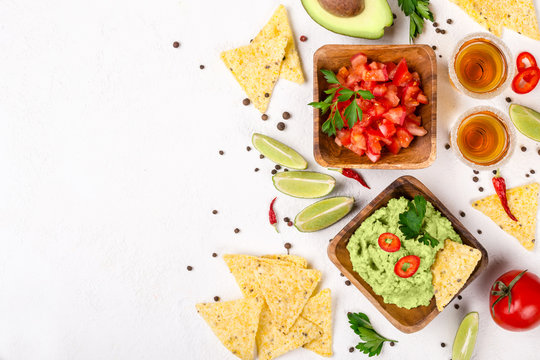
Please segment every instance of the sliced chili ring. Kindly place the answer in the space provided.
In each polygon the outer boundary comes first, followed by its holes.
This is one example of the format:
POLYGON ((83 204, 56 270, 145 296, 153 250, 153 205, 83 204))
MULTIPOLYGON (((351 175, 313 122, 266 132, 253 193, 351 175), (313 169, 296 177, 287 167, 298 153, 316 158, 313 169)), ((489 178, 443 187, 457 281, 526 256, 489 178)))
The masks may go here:
POLYGON ((417 271, 419 267, 420 263, 420 258, 415 255, 409 255, 399 259, 395 266, 394 271, 396 275, 402 278, 408 278, 414 275, 417 271))
POLYGON ((399 250, 401 246, 401 242, 399 238, 399 237, 392 233, 384 233, 380 235, 378 239, 378 243, 382 250, 386 251, 387 252, 395 252, 399 250))
POLYGON ((533 67, 537 67, 536 59, 535 58, 531 53, 527 52, 523 52, 518 55, 516 62, 517 68, 518 73, 522 72, 528 68, 533 67), (527 60, 529 64, 525 63, 524 60, 527 60))
POLYGON ((535 88, 538 83, 540 79, 540 69, 536 67, 529 67, 523 71, 518 73, 514 78, 512 82, 512 87, 513 91, 519 94, 523 94, 527 93, 531 91, 535 88))

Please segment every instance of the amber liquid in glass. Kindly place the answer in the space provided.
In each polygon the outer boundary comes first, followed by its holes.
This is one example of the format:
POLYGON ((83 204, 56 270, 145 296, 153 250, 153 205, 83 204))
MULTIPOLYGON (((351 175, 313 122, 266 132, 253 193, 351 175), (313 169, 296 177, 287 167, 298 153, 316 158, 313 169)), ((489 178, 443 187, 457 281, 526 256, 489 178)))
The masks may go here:
POLYGON ((455 63, 455 71, 459 81, 465 88, 472 92, 479 93, 487 93, 496 90, 506 79, 507 68, 506 61, 502 52, 492 43, 487 40, 481 39, 473 39, 463 44, 456 56, 455 63))
POLYGON ((504 123, 493 113, 487 111, 470 115, 461 122, 457 132, 457 143, 460 151, 465 158, 470 161, 479 165, 491 165, 496 163, 502 159, 507 153, 509 145, 509 137, 507 129, 504 123))

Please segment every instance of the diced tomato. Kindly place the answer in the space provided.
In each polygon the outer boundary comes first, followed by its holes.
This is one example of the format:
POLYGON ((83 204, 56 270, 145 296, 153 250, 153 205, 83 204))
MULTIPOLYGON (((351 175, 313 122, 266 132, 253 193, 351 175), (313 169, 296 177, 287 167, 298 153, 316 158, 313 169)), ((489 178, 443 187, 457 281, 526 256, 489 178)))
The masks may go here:
POLYGON ((396 136, 401 146, 401 147, 406 148, 409 146, 412 141, 414 137, 404 128, 402 127, 398 127, 396 131, 396 136))
POLYGON ((373 105, 368 112, 371 116, 378 117, 382 116, 387 110, 386 109, 383 105, 377 102, 372 102, 373 105))
POLYGON ((364 74, 369 70, 368 66, 364 64, 365 65, 362 65, 352 69, 349 74, 345 83, 345 86, 352 89, 353 88, 364 78, 364 74))
POLYGON ((390 121, 385 119, 378 125, 380 131, 384 137, 389 138, 396 133, 396 129, 394 125, 395 124, 390 121))
POLYGON ((385 95, 385 98, 389 100, 392 104, 392 107, 394 107, 398 105, 400 101, 400 99, 397 94, 398 93, 398 89, 396 85, 395 85, 392 84, 387 87, 387 91, 385 95))
POLYGON ((378 69, 367 71, 364 75, 364 80, 369 81, 375 81, 384 82, 388 81, 388 74, 386 68, 381 68, 383 69, 378 69))
POLYGON ((361 89, 364 90, 372 91, 377 84, 377 82, 373 81, 361 81, 360 86, 361 89))
POLYGON ((358 132, 354 132, 353 130, 351 138, 353 144, 357 147, 362 150, 366 150, 367 148, 367 139, 365 134, 358 132))
POLYGON ((378 154, 374 154, 369 151, 368 151, 365 153, 368 158, 374 163, 375 163, 380 159, 381 155, 380 153, 378 154))
POLYGON ((348 67, 341 67, 338 72, 336 76, 338 80, 341 84, 345 84, 348 76, 349 76, 349 70, 346 68, 348 67))
POLYGON ((341 130, 337 130, 336 133, 336 142, 340 141, 339 142, 338 145, 346 146, 350 144, 351 142, 351 136, 352 130, 348 129, 343 129, 341 130))
POLYGON ((416 110, 416 106, 405 106, 405 108, 407 115, 414 114, 415 110, 416 110))
POLYGON ((409 107, 413 106, 417 106, 420 104, 419 103, 416 99, 418 95, 421 90, 417 85, 417 83, 413 81, 406 86, 402 96, 402 104, 409 107))
POLYGON ((363 112, 367 112, 372 106, 372 102, 368 100, 362 99, 364 98, 360 98, 356 100, 358 105, 362 110, 363 112))
POLYGON ((368 149, 369 147, 369 139, 370 137, 374 139, 375 140, 384 142, 385 144, 389 144, 391 143, 391 139, 385 137, 382 133, 382 132, 377 129, 370 128, 366 130, 366 133, 368 137, 368 149))
POLYGON ((427 96, 421 91, 420 91, 417 97, 417 101, 422 104, 428 104, 429 101, 428 100, 427 96))
POLYGON ((357 121, 358 126, 363 128, 367 128, 373 124, 375 120, 375 117, 374 117, 368 113, 364 113, 362 119, 362 121, 358 122, 357 121))
POLYGON ((363 156, 365 152, 365 150, 361 149, 357 146, 356 145, 351 143, 345 147, 347 148, 354 152, 360 156, 363 156))
POLYGON ((384 97, 377 97, 372 101, 378 103, 383 106, 386 110, 388 110, 394 107, 393 103, 386 98, 384 97))
POLYGON ((401 146, 400 141, 396 138, 398 137, 393 137, 392 139, 392 143, 389 145, 387 145, 388 150, 393 154, 396 154, 400 152, 401 146))
POLYGON ((386 86, 382 84, 378 84, 373 88, 372 92, 375 97, 381 97, 385 95, 387 91, 387 87, 386 86))
POLYGON ((404 107, 403 106, 399 106, 389 110, 385 113, 383 115, 384 118, 389 120, 395 124, 399 125, 403 125, 406 115, 407 115, 404 107))
POLYGON ((411 74, 413 79, 419 83, 420 83, 420 77, 418 73, 419 72, 414 72, 411 74))
POLYGON ((417 125, 421 125, 421 117, 416 115, 413 113, 409 114, 408 114, 405 121, 411 121, 417 125))
POLYGON ((405 126, 407 130, 411 135, 416 136, 423 136, 428 132, 424 128, 411 121, 405 121, 405 126))
POLYGON ((395 74, 397 67, 397 65, 393 62, 385 62, 384 64, 386 65, 389 78, 389 80, 392 80, 395 74))
POLYGON ((403 86, 413 79, 411 74, 408 70, 407 64, 405 59, 403 57, 402 59, 397 66, 396 71, 393 78, 393 84, 399 86, 403 86))
POLYGON ((351 57, 351 64, 353 68, 355 68, 359 66, 361 66, 367 63, 367 56, 363 53, 357 53, 351 57))

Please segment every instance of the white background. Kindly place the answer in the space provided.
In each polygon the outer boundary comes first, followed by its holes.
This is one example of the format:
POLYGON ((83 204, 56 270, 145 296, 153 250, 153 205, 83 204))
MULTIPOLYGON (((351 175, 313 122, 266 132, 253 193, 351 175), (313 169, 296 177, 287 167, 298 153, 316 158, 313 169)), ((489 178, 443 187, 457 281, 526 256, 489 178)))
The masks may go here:
MULTIPOLYGON (((408 23, 393 0, 389 0, 398 19, 381 40, 369 41, 332 34, 311 21, 298 1, 285 1, 297 37, 307 35, 309 41, 298 44, 308 82, 300 86, 280 80, 268 111, 269 121, 263 122, 256 108, 241 105, 245 96, 219 58, 220 51, 247 44, 272 15, 279 1, 220 1, 0 0, 0 359, 233 359, 194 310, 195 302, 211 301, 216 294, 226 301, 242 296, 220 256, 226 253, 281 253, 285 242, 292 243, 292 253, 306 257, 312 266, 324 272, 321 287, 331 287, 334 299, 334 359, 365 358, 363 354, 347 352, 359 339, 347 326, 346 311, 365 311, 381 334, 400 341, 394 348, 385 345, 381 359, 449 359, 454 334, 463 316, 470 311, 480 312, 480 331, 474 359, 538 359, 540 328, 526 333, 509 333, 497 327, 488 314, 488 289, 497 276, 512 268, 527 268, 540 275, 539 251, 529 252, 469 205, 472 199, 492 193, 489 172, 480 173, 480 183, 472 182, 473 172, 457 161, 452 152, 444 149, 450 125, 462 111, 481 103, 507 110, 506 95, 519 103, 540 108, 540 88, 523 97, 508 91, 491 101, 475 101, 456 92, 448 83, 447 62, 456 40, 482 28, 448 0, 433 0, 432 10, 447 35, 436 34, 430 24, 417 42, 438 46, 438 156, 431 168, 417 171, 362 170, 371 191, 339 176, 335 194, 355 196, 357 205, 346 219, 319 233, 302 234, 280 222, 280 235, 267 222, 268 203, 275 195, 278 218, 291 217, 312 201, 291 198, 277 192, 271 184, 271 162, 245 150, 254 131, 271 135, 293 146, 308 159, 310 170, 325 171, 315 163, 312 154, 312 110, 306 105, 312 98, 312 53, 323 44, 395 44, 408 42, 408 23), (393 180, 407 173, 423 181, 455 215, 465 210, 464 224, 473 232, 490 253, 490 268, 464 291, 459 310, 452 304, 425 329, 409 336, 398 332, 352 285, 348 288, 325 254, 328 242, 346 222, 393 180), (279 120, 288 126, 282 133, 275 128, 279 120), (281 120, 283 110, 293 114, 290 120, 281 120), (178 50, 172 47, 174 40, 182 43, 178 50), (478 185, 487 190, 479 194, 478 185)), ((510 188, 540 178, 540 145, 519 135, 517 152, 502 170, 510 188), (524 177, 532 167, 537 175, 524 177)), ((515 54, 528 49, 540 59, 540 43, 506 30, 503 39, 515 54)), ((282 359, 319 359, 317 355, 300 348, 282 359)))

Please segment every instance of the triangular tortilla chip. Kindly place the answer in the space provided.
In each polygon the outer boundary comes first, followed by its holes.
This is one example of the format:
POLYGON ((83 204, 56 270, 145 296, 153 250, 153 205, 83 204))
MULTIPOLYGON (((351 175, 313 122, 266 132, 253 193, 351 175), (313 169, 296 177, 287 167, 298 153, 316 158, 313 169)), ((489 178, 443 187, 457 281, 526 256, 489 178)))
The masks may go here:
POLYGON ((298 83, 303 83, 304 79, 300 60, 291 27, 288 18, 286 8, 281 4, 276 10, 270 20, 253 40, 253 43, 263 42, 269 39, 284 35, 288 40, 285 52, 285 58, 281 66, 280 73, 280 77, 287 80, 298 83))
POLYGON ((534 39, 540 40, 540 33, 538 26, 533 0, 492 0, 488 1, 484 0, 450 0, 460 7, 479 24, 497 36, 501 37, 502 31, 502 26, 534 39))
MULTIPOLYGON (((290 261, 283 261, 266 258, 264 259, 247 255, 230 255, 228 254, 223 256, 225 262, 233 275, 243 294, 247 297, 253 297, 262 296, 262 292, 256 278, 256 270, 261 261, 264 261, 270 264, 279 264, 287 266, 294 266, 294 263, 290 261)), ((286 258, 290 260, 292 258, 286 258)))
POLYGON ((302 268, 307 268, 307 260, 304 258, 296 255, 282 254, 276 254, 274 255, 266 255, 260 256, 263 258, 272 259, 291 262, 291 263, 302 268))
POLYGON ((264 298, 271 311, 275 321, 281 331, 286 334, 297 319, 318 283, 321 277, 321 273, 317 270, 309 269, 303 269, 296 266, 287 266, 275 264, 269 264, 267 261, 260 262, 257 267, 255 273, 264 298))
POLYGON ((286 335, 279 330, 279 325, 275 320, 268 306, 265 304, 262 309, 260 319, 258 331, 256 337, 256 343, 260 360, 271 360, 287 352, 294 350, 311 341, 321 336, 323 332, 320 328, 311 322, 301 317, 299 317, 286 335))
POLYGON ((304 318, 315 324, 324 331, 322 336, 304 345, 305 348, 314 352, 322 356, 328 357, 332 356, 332 316, 331 293, 330 289, 324 289, 316 295, 309 299, 305 306, 301 315, 304 318))
POLYGON ((519 240, 522 246, 529 250, 533 250, 535 244, 536 222, 536 218, 538 207, 539 183, 534 183, 525 185, 507 190, 507 195, 509 207, 512 213, 519 221, 516 222, 510 219, 504 210, 498 197, 496 194, 489 196, 477 201, 473 202, 472 206, 489 217, 506 232, 519 240))
POLYGON ((437 308, 440 312, 452 299, 456 295, 466 282, 474 270, 482 255, 479 250, 463 244, 447 239, 445 242, 444 248, 439 251, 431 268, 432 274, 432 281, 437 308))
POLYGON ((227 51, 222 52, 221 57, 224 62, 246 93, 248 97, 257 109, 262 112, 266 111, 276 82, 277 82, 287 43, 287 38, 284 36, 280 36, 261 42, 255 43, 227 51))
POLYGON ((263 302, 256 298, 244 298, 237 300, 224 302, 196 304, 196 307, 198 312, 204 319, 225 347, 235 355, 241 359, 246 360, 250 360, 254 359, 255 347, 255 339, 258 326, 260 313, 263 305, 263 302))

